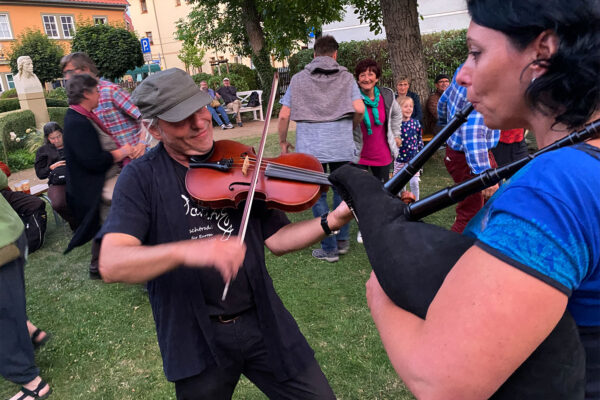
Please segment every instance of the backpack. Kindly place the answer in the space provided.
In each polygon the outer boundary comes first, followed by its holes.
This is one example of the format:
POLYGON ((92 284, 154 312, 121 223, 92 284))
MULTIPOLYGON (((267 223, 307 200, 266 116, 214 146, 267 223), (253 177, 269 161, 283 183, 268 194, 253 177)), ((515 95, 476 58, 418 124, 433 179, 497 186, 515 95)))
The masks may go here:
POLYGON ((50 171, 48 178, 48 183, 51 185, 65 185, 66 183, 66 166, 64 165, 60 165, 62 166, 57 167, 53 170, 50 171))
POLYGON ((255 91, 253 91, 250 95, 248 99, 247 107, 255 107, 260 106, 260 102, 258 93, 255 91))
POLYGON ((26 215, 20 215, 21 218, 25 226, 25 232, 28 243, 28 252, 31 254, 42 246, 44 242, 47 220, 47 215, 45 209, 37 209, 32 214, 26 215))

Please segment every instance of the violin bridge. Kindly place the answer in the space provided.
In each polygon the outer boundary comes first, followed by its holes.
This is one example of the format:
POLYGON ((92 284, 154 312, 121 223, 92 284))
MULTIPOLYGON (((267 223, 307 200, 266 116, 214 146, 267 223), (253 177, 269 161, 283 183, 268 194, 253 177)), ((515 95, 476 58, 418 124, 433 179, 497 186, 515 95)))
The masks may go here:
POLYGON ((250 164, 249 156, 247 154, 246 156, 244 159, 244 160, 242 168, 242 174, 245 176, 247 176, 247 174, 250 164))

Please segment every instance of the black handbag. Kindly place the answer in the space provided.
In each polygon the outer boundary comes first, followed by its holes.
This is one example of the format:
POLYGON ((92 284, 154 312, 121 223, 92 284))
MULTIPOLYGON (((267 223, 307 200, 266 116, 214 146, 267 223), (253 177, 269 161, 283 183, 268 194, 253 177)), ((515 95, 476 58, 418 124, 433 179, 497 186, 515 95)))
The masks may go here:
POLYGON ((48 184, 53 185, 65 185, 66 183, 66 166, 62 165, 50 171, 48 178, 48 184))

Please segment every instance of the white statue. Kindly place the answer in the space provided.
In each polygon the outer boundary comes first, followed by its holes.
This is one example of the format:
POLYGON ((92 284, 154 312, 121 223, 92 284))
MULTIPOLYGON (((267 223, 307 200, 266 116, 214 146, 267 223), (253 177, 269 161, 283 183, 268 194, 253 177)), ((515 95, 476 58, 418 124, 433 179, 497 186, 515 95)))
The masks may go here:
POLYGON ((44 92, 40 81, 37 77, 33 72, 33 64, 31 58, 28 56, 21 56, 17 58, 18 73, 14 77, 14 82, 17 93, 33 93, 44 92))

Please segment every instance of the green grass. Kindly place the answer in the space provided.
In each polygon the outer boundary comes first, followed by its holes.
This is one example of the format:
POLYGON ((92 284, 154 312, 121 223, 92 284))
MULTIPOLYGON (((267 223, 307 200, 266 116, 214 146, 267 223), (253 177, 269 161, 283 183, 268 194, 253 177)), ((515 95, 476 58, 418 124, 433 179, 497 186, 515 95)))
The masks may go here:
MULTIPOLYGON (((87 274, 90 252, 89 244, 63 256, 70 234, 68 228, 56 227, 50 211, 45 246, 30 256, 26 271, 28 313, 33 322, 54 335, 48 344, 37 352, 36 360, 44 378, 52 385, 55 399, 174 399, 174 387, 164 378, 152 315, 146 295, 141 285, 108 284, 89 280, 87 274)), ((413 399, 411 395, 394 372, 383 349, 366 304, 364 285, 371 271, 363 246, 352 240, 350 252, 334 264, 313 260, 308 249, 280 257, 267 253, 266 261, 277 291, 301 328, 339 399, 413 399)), ((421 192, 425 195, 448 185, 451 181, 443 165, 443 159, 440 152, 427 163, 421 184, 421 192)), ((236 389, 235 399, 265 399, 264 395, 244 377, 236 389)), ((454 216, 452 208, 427 218, 429 222, 449 227, 454 216)), ((18 391, 17 386, 0 379, 0 398, 8 398, 18 391)), ((279 153, 275 134, 267 142, 267 155, 274 156, 279 153)), ((289 215, 293 221, 312 217, 311 211, 289 215)), ((247 138, 244 143, 258 145, 258 138, 247 138)), ((356 237, 357 225, 352 222, 351 239, 356 237)))

